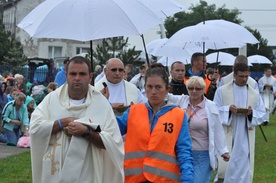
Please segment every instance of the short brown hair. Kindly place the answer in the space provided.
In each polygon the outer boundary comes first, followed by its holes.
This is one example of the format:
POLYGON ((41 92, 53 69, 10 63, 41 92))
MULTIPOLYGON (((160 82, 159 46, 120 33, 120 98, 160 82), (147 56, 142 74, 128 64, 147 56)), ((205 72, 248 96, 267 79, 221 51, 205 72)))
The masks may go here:
POLYGON ((48 88, 52 89, 53 91, 57 89, 58 87, 57 83, 54 82, 50 82, 47 87, 48 88))
POLYGON ((200 52, 197 52, 193 54, 191 58, 191 64, 192 66, 194 62, 197 61, 198 61, 199 57, 205 57, 205 54, 204 54, 200 52))

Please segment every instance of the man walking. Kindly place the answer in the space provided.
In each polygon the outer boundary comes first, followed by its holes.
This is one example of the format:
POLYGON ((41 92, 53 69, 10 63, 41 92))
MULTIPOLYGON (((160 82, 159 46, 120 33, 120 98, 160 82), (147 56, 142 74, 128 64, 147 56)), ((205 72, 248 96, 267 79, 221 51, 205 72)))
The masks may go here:
POLYGON ((193 54, 191 58, 191 62, 192 68, 186 71, 184 81, 185 84, 188 81, 191 76, 199 76, 203 78, 206 85, 206 90, 205 88, 204 94, 208 99, 213 100, 213 95, 214 91, 215 93, 216 88, 210 87, 211 83, 211 78, 207 78, 209 77, 205 74, 207 64, 206 61, 206 56, 202 53, 197 52, 193 54), (208 96, 208 93, 211 93, 212 95, 210 96, 208 96))
MULTIPOLYGON (((249 75, 249 68, 247 64, 243 63, 237 63, 234 67, 234 81, 224 85, 224 86, 218 88, 215 94, 214 101, 219 108, 221 120, 225 130, 228 147, 231 153, 231 157, 227 167, 224 179, 224 183, 252 183, 253 179, 254 161, 255 133, 255 126, 262 124, 262 119, 265 114, 265 109, 263 105, 263 102, 259 94, 251 87, 247 83, 249 75)), ((220 163, 218 167, 222 166, 220 163)))
POLYGON ((170 73, 172 78, 170 84, 171 88, 170 93, 174 94, 175 95, 180 95, 185 94, 183 95, 188 95, 188 93, 185 83, 184 85, 185 68, 185 64, 179 61, 175 61, 171 66, 171 70, 170 73))
POLYGON ((264 76, 260 78, 258 83, 261 96, 262 96, 266 110, 266 114, 263 120, 264 121, 264 125, 267 125, 269 121, 269 116, 273 109, 274 99, 274 94, 276 91, 276 80, 272 75, 272 73, 271 68, 266 68, 264 74, 264 76))
POLYGON ((66 70, 66 78, 67 82, 56 90, 47 95, 33 113, 30 124, 32 171, 32 179, 34 183, 63 183, 68 182, 97 183, 124 182, 123 166, 124 156, 123 142, 120 133, 112 108, 104 96, 100 93, 94 90, 94 87, 90 85, 92 78, 92 72, 88 60, 82 57, 78 56, 69 60, 66 70))

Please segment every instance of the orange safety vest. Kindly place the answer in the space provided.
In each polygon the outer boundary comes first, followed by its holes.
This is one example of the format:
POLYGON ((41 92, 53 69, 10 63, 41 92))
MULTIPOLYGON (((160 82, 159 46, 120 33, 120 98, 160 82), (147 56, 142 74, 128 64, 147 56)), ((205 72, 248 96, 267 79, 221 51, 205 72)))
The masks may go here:
MULTIPOLYGON (((211 82, 208 78, 206 74, 205 73, 205 77, 203 77, 204 81, 206 85, 206 86, 204 94, 207 94, 209 87, 211 84, 211 82)), ((189 77, 184 77, 184 84, 186 84, 186 83, 189 79, 189 77)))
POLYGON ((148 110, 145 104, 137 104, 130 107, 127 128, 127 132, 125 140, 125 159, 124 163, 125 175, 125 182, 128 183, 145 182, 143 181, 157 182, 176 183, 180 182, 180 170, 176 156, 175 147, 182 125, 184 117, 184 110, 177 108, 170 109, 165 115, 160 116, 152 132, 150 134, 150 125, 148 113, 148 110))

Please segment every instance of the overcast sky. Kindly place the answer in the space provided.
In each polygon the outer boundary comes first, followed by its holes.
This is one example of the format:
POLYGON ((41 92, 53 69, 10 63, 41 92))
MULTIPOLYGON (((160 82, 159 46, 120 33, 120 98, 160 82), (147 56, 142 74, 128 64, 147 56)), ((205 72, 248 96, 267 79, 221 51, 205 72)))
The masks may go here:
MULTIPOLYGON (((258 29, 262 36, 262 37, 268 40, 268 45, 275 46, 276 46, 276 0, 207 0, 205 1, 209 4, 207 5, 216 4, 217 8, 222 6, 225 4, 227 9, 231 9, 236 8, 240 10, 242 14, 238 17, 245 21, 241 24, 244 26, 248 26, 254 29, 258 29)), ((177 2, 183 5, 188 8, 193 4, 195 4, 193 5, 199 4, 199 0, 174 0, 177 2)))

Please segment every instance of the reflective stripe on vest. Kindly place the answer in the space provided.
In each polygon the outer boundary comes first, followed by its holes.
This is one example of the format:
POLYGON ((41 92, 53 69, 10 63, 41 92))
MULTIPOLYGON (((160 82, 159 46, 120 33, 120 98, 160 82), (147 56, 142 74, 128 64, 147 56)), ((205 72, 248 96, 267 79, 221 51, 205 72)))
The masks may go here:
POLYGON ((165 161, 178 165, 178 163, 175 157, 171 156, 167 154, 162 153, 160 152, 148 151, 147 156, 153 158, 155 158, 165 161))
POLYGON ((158 176, 164 177, 171 180, 178 181, 179 183, 180 179, 180 174, 176 174, 172 172, 167 171, 154 167, 145 165, 144 167, 144 171, 158 176))
MULTIPOLYGON (((144 165, 144 172, 147 172, 155 175, 164 177, 172 180, 179 181, 180 181, 180 175, 175 173, 171 172, 158 168, 146 165, 144 165)), ((169 162, 178 165, 176 158, 167 154, 161 153, 160 152, 148 151, 147 156, 147 157, 154 158, 169 162)), ((145 156, 145 152, 141 151, 140 152, 136 152, 126 153, 125 156, 125 161, 127 158, 127 160, 139 158, 143 158, 145 156)), ((125 176, 136 175, 142 174, 143 171, 141 167, 139 168, 129 168, 125 169, 125 176)))
POLYGON ((170 110, 165 114, 159 117, 155 126, 150 133, 148 110, 144 104, 136 104, 130 107, 127 128, 127 133, 125 141, 125 160, 124 164, 125 174, 125 182, 128 183, 149 181, 152 182, 159 182, 174 183, 179 182, 181 174, 174 149, 181 129, 184 116, 184 111, 179 108, 174 108, 170 110), (161 143, 166 141, 171 143, 161 143))

